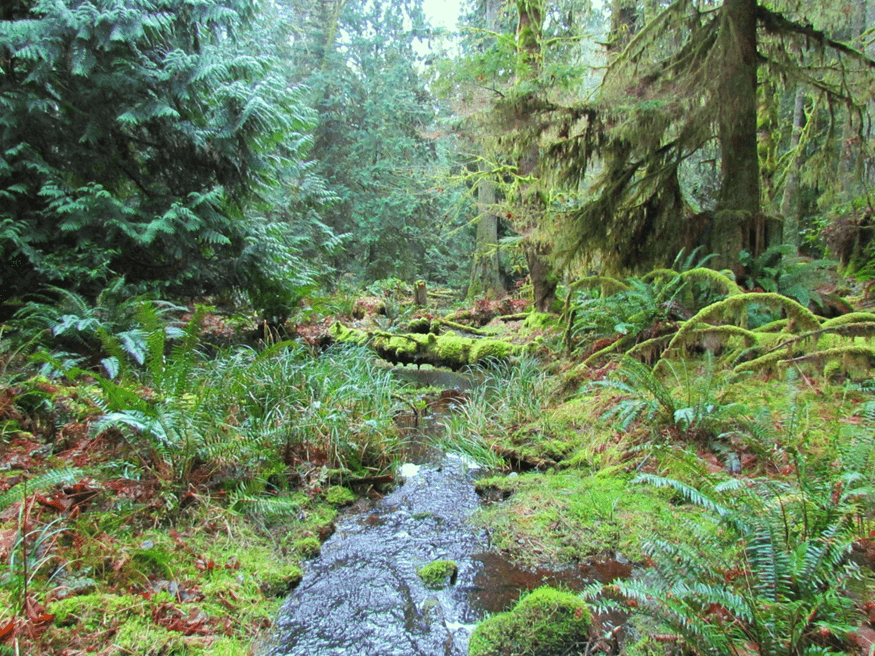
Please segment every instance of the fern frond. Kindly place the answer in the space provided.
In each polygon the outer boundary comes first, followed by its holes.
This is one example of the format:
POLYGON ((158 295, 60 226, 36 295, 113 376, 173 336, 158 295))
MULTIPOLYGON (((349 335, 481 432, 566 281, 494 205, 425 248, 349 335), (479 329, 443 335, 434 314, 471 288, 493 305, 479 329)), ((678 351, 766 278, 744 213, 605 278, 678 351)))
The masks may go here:
POLYGON ((680 481, 650 474, 642 473, 633 478, 632 483, 645 483, 657 488, 666 488, 674 490, 690 503, 716 513, 720 518, 730 517, 731 509, 695 487, 680 481))
POLYGON ((83 475, 82 469, 66 468, 54 470, 17 484, 2 494, 0 494, 0 512, 12 505, 24 499, 27 495, 62 484, 71 485, 80 479, 83 475))
POLYGON ((236 493, 231 495, 231 509, 244 514, 268 516, 287 515, 299 512, 301 508, 301 502, 299 499, 279 497, 257 497, 236 493))

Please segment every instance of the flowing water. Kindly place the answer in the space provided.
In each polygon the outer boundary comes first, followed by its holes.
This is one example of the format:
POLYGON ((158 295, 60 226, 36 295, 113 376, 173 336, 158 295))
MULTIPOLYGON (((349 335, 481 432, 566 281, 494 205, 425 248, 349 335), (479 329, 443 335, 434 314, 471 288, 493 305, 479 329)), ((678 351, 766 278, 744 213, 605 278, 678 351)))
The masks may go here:
POLYGON ((479 469, 462 457, 414 447, 410 457, 420 464, 407 463, 400 470, 401 486, 377 502, 363 502, 337 519, 335 533, 323 544, 320 556, 307 564, 303 580, 284 604, 275 626, 275 639, 266 656, 464 656, 473 626, 487 614, 508 609, 521 593, 547 583, 560 583, 578 589, 589 580, 607 578, 600 572, 576 570, 520 570, 490 548, 487 532, 469 521, 481 501, 473 489, 479 469), (453 560, 458 570, 446 587, 437 590, 428 588, 416 573, 417 568, 437 560, 453 560))
POLYGON ((468 519, 480 502, 472 486, 476 474, 463 459, 448 456, 439 465, 405 465, 402 471, 405 483, 365 512, 353 513, 338 521, 335 533, 324 544, 319 557, 308 565, 304 579, 284 605, 277 623, 278 641, 269 656, 429 656, 466 654, 469 631, 480 616, 468 601, 476 591, 475 579, 479 568, 472 556, 489 549, 485 532, 470 525, 468 519), (434 560, 453 560, 459 565, 454 583, 441 590, 428 589, 416 573, 416 569, 434 560))

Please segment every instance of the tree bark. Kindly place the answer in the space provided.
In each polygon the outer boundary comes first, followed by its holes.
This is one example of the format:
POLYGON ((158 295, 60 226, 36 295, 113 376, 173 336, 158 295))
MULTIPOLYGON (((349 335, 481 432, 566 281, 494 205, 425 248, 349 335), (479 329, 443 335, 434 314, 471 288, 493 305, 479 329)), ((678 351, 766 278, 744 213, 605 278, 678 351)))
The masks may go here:
POLYGON ((716 265, 736 269, 744 245, 745 231, 760 214, 760 182, 757 146, 757 0, 725 0, 721 14, 721 36, 724 65, 728 67, 718 99, 722 108, 719 129, 720 139, 722 180, 716 209, 712 247, 717 256, 716 265))
POLYGON ((783 236, 783 242, 792 247, 793 251, 788 255, 797 255, 800 244, 799 223, 799 206, 797 196, 800 178, 799 171, 802 164, 802 153, 798 151, 805 120, 804 106, 805 102, 805 88, 800 83, 796 90, 790 151, 794 152, 784 187, 780 211, 784 221, 783 236))
POLYGON ((638 2, 634 0, 612 0, 611 7, 610 41, 607 48, 609 52, 621 52, 638 30, 638 2))
MULTIPOLYGON (((526 237, 524 249, 532 283, 534 308, 540 312, 550 312, 555 302, 558 280, 550 260, 550 248, 535 233, 544 212, 543 203, 532 189, 532 184, 524 184, 520 191, 521 207, 526 237)), ((546 4, 544 0, 517 0, 518 17, 517 38, 517 82, 521 83, 537 79, 540 74, 542 54, 541 46, 546 4)), ((538 143, 534 141, 526 146, 517 163, 519 175, 523 177, 537 176, 540 156, 538 143)), ((521 116, 523 122, 531 117, 521 116)))
MULTIPOLYGON (((474 254, 468 294, 469 300, 481 295, 490 298, 498 298, 504 295, 505 290, 501 282, 498 252, 498 218, 494 212, 496 197, 495 184, 484 178, 479 183, 477 189, 477 204, 478 218, 474 254)), ((497 30, 500 5, 500 0, 486 0, 484 8, 486 29, 497 30)))
POLYGON ((495 184, 488 180, 482 178, 477 187, 477 208, 479 214, 476 235, 476 245, 468 293, 469 300, 483 294, 488 298, 498 298, 504 295, 505 291, 500 279, 498 251, 498 217, 493 213, 496 200, 495 184))

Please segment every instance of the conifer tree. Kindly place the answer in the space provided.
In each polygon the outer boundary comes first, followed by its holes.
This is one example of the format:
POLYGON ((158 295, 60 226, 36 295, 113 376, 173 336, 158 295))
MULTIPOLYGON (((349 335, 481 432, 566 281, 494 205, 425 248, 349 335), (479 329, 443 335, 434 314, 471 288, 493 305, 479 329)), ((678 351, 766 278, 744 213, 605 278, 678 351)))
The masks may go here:
POLYGON ((388 277, 412 279, 423 277, 440 280, 446 276, 450 247, 435 224, 443 216, 440 197, 431 191, 431 172, 439 157, 431 132, 435 113, 432 99, 423 82, 415 44, 430 36, 420 0, 373 2, 361 0, 287 0, 300 21, 296 31, 292 63, 296 76, 310 87, 310 102, 318 115, 312 155, 320 172, 339 199, 325 214, 325 222, 345 239, 345 251, 333 260, 338 270, 367 281, 388 277))
POLYGON ((274 277, 294 279, 275 270, 276 261, 295 256, 286 230, 250 220, 245 211, 275 184, 280 169, 304 155, 310 114, 267 52, 246 52, 238 39, 255 16, 256 3, 251 0, 38 0, 5 4, 0 27, 0 239, 7 292, 33 291, 46 282, 91 292, 111 275, 121 275, 141 287, 159 286, 193 294, 261 284, 274 277))

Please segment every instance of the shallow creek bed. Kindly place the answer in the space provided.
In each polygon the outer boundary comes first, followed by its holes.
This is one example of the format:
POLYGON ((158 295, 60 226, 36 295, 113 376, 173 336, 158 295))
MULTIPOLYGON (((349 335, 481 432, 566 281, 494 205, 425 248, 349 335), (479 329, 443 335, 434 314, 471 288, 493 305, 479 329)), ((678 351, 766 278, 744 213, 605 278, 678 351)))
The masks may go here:
POLYGON ((283 606, 276 627, 276 636, 268 656, 377 656, 448 656, 466 654, 469 634, 482 613, 471 605, 471 599, 480 588, 475 580, 483 564, 474 557, 488 550, 487 534, 467 521, 480 502, 473 486, 476 470, 461 458, 448 455, 440 465, 417 466, 409 464, 401 468, 405 483, 365 512, 350 513, 338 521, 335 533, 323 544, 319 557, 309 563, 303 580, 283 606), (431 580, 428 586, 416 571, 437 561, 452 561, 443 580, 431 580))

